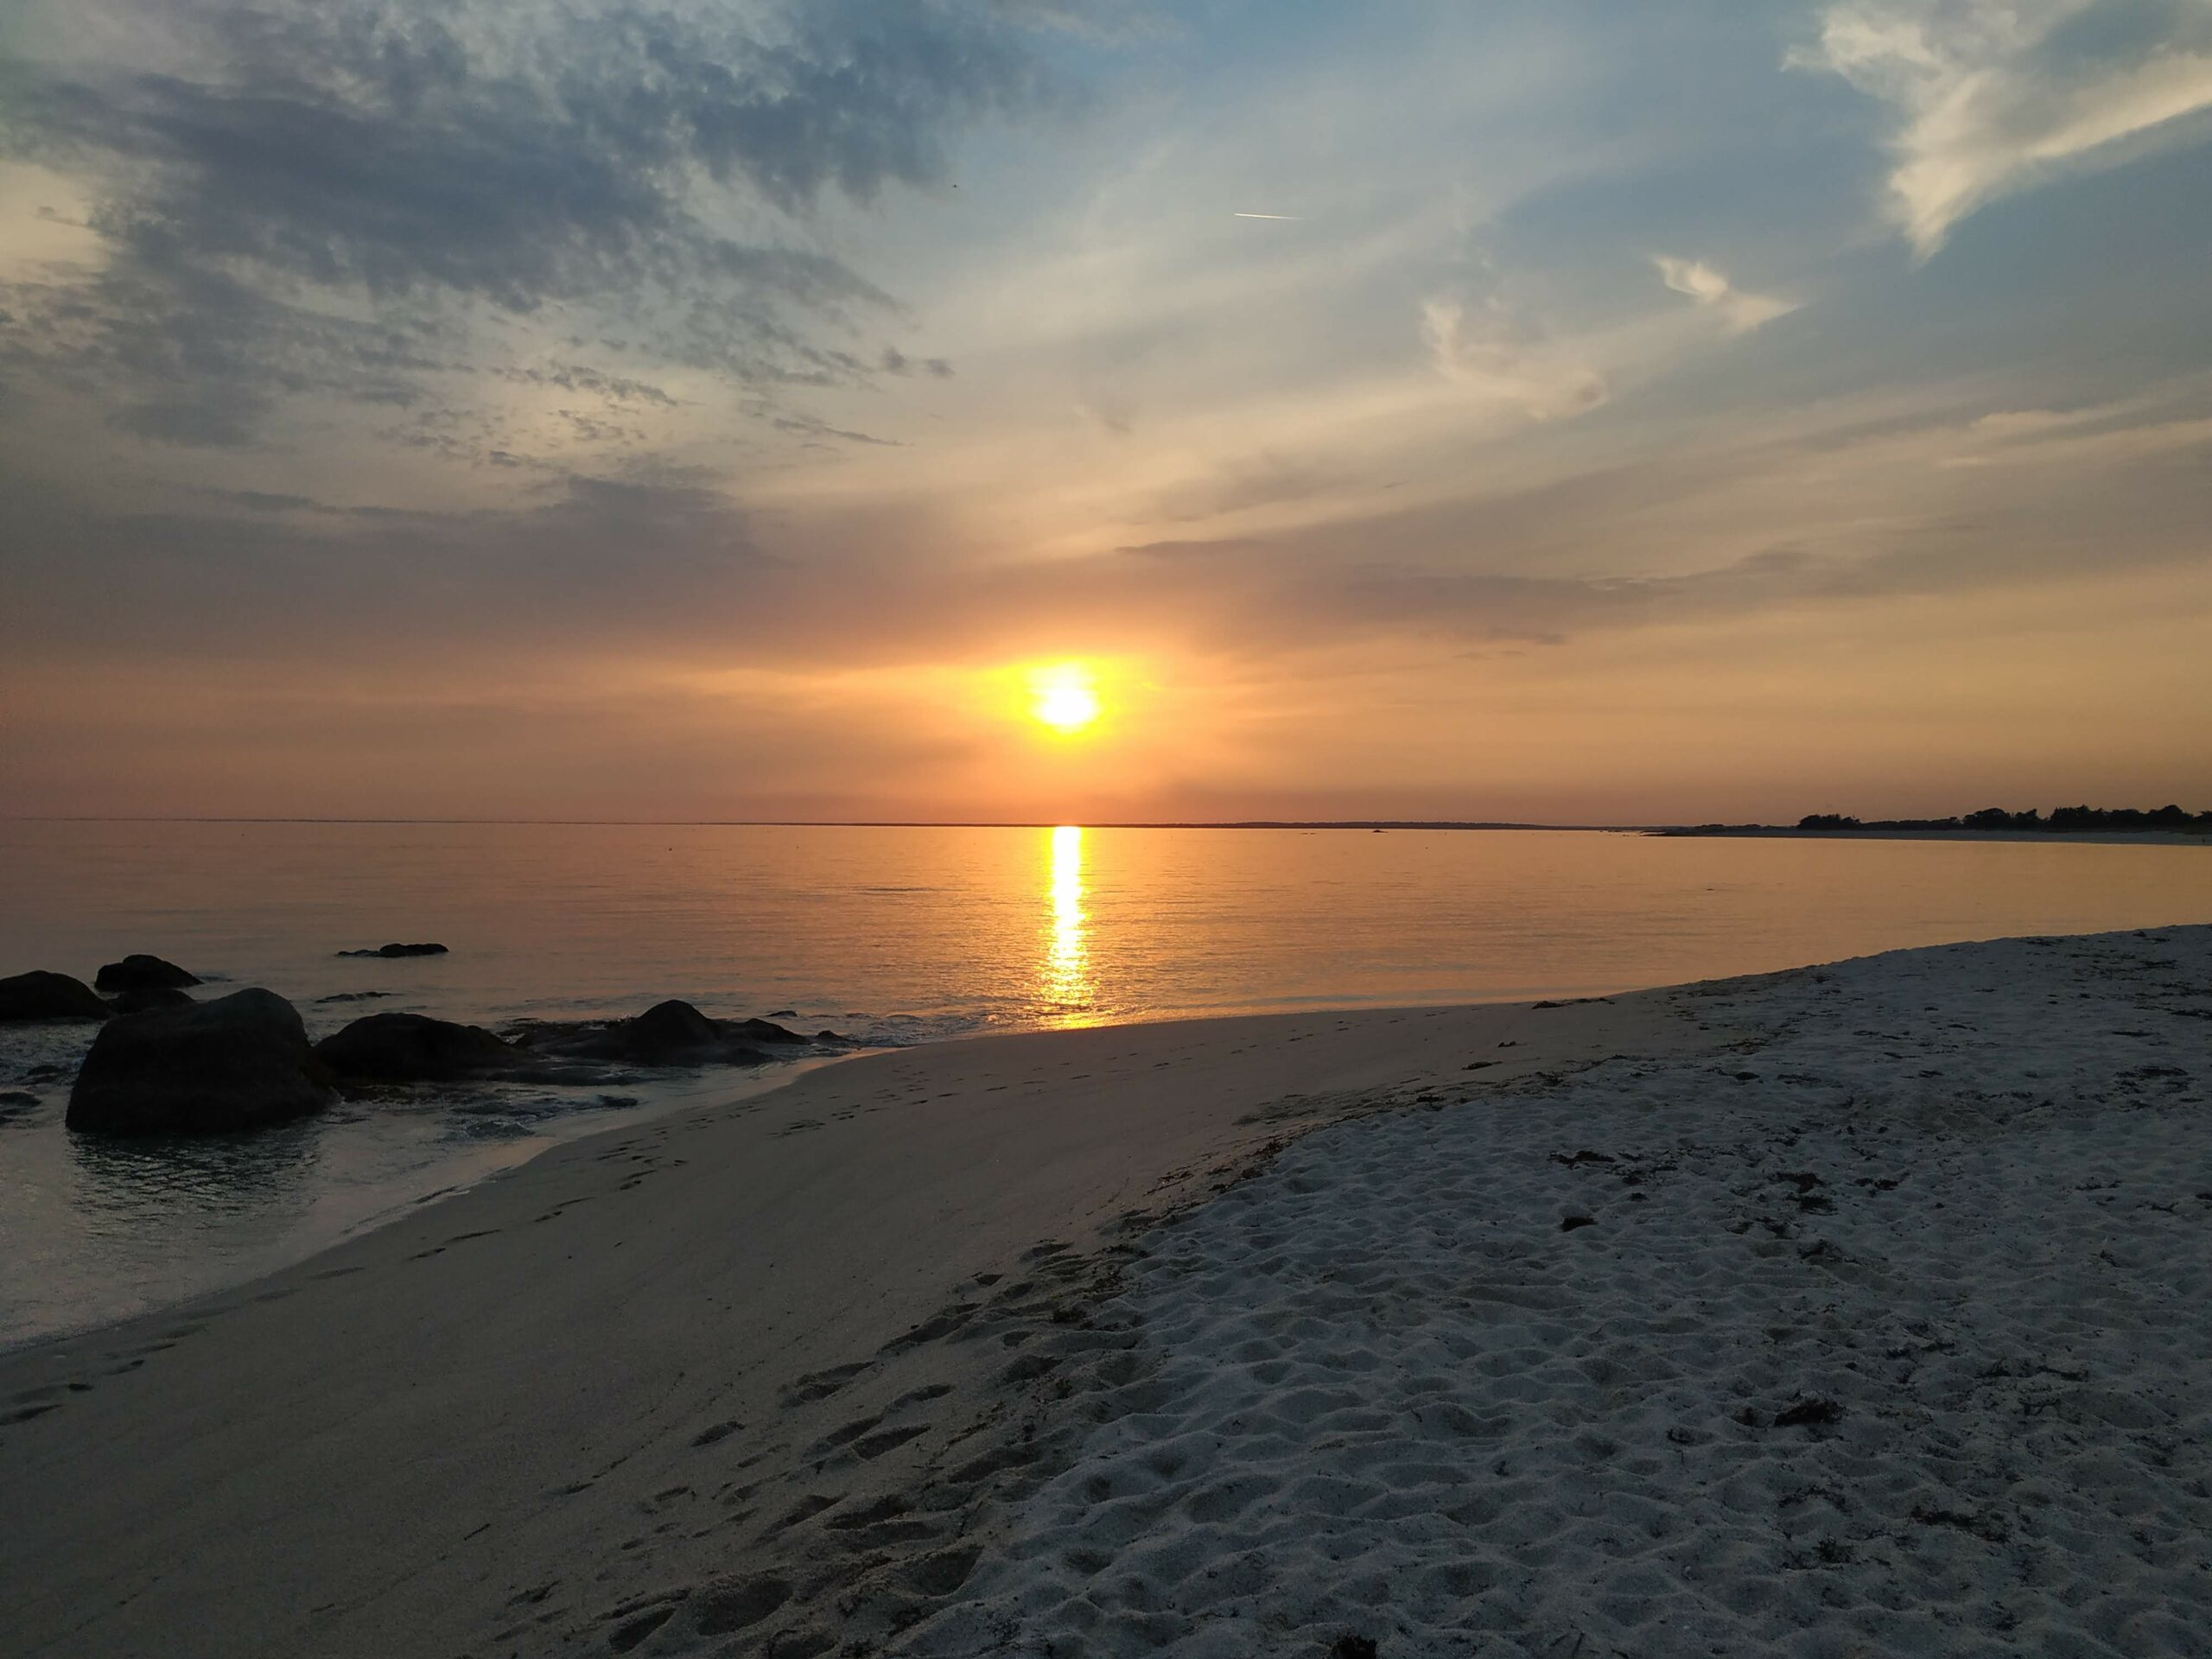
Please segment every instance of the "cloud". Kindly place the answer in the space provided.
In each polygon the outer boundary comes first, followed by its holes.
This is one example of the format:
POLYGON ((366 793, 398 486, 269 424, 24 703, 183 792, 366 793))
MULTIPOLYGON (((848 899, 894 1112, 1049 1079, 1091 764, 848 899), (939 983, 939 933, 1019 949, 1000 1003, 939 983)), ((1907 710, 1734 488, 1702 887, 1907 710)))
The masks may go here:
POLYGON ((561 474, 541 467, 518 507, 442 511, 355 505, 297 494, 198 488, 188 503, 134 511, 30 487, 0 505, 0 539, 10 546, 21 604, 0 630, 18 658, 70 652, 111 663, 168 660, 205 670, 219 662, 382 663, 446 679, 543 654, 635 651, 662 639, 678 645, 741 628, 753 613, 753 592, 774 562, 759 548, 751 515, 696 474, 645 459, 619 475, 561 474))
POLYGON ((1715 310, 1733 332, 1748 332, 1798 308, 1797 302, 1737 289, 1726 276, 1707 263, 1656 254, 1652 261, 1666 287, 1692 299, 1700 306, 1715 310))
MULTIPOLYGON (((2212 479, 2198 463, 2208 427, 2197 397, 2058 411, 1955 412, 1933 423, 1854 423, 1688 449, 1516 489, 1502 478, 1465 499, 1241 536, 1166 540, 1073 558, 976 557, 959 531, 911 503, 834 546, 779 508, 749 509, 691 470, 645 460, 603 475, 528 473, 523 505, 502 511, 410 511, 275 493, 205 488, 156 511, 22 490, 0 498, 0 544, 9 548, 11 606, 0 613, 0 662, 72 664, 90 683, 117 670, 209 671, 212 664, 374 672, 426 686, 480 683, 552 661, 581 676, 615 662, 662 675, 748 668, 810 677, 1093 655, 1225 664, 1268 673, 1326 658, 1397 661, 1499 644, 1551 645, 1646 628, 1728 622, 1743 629, 1783 613, 2199 563, 2212 479)), ((1218 487, 1262 500, 1325 478, 1312 462, 1262 454, 1220 474, 1218 487)))
MULTIPOLYGON (((104 22, 137 22, 145 60, 15 64, 0 86, 0 152, 79 181, 91 199, 101 260, 0 293, 0 369, 45 373, 104 401, 122 429, 166 442, 238 447, 265 430, 282 402, 305 394, 408 405, 439 371, 472 372, 508 349, 486 322, 620 334, 632 352, 764 389, 861 385, 907 365, 903 353, 864 355, 842 342, 862 321, 899 315, 893 297, 810 239, 807 225, 828 196, 860 202, 944 176, 950 137, 973 121, 1033 109, 1052 95, 1019 9, 813 0, 721 11, 632 3, 522 8, 412 0, 345 0, 276 11, 232 0, 184 10, 109 0, 104 22)), ((639 375, 573 362, 542 372, 619 403, 648 396, 639 375)))
POLYGON ((1602 405, 1610 396, 1606 379, 1562 346, 1526 313, 1495 295, 1473 300, 1442 294, 1426 300, 1421 308, 1421 335, 1438 372, 1482 397, 1504 404, 1540 422, 1571 417, 1602 405))
POLYGON ((1211 467, 1197 476, 1160 492, 1142 516, 1165 522, 1192 522, 1279 505, 1307 501, 1344 489, 1354 480, 1347 472, 1315 460, 1266 451, 1211 467))
POLYGON ((2030 188, 2063 171, 2120 164, 2151 147, 2202 137, 2202 125, 2184 119, 2212 108, 2212 9, 2199 0, 1841 0, 1822 13, 1818 43, 1791 54, 1790 63, 1834 73, 1893 110, 1895 165, 1889 177, 1890 213, 1923 258, 1938 250, 1954 225, 1988 202, 2030 188))

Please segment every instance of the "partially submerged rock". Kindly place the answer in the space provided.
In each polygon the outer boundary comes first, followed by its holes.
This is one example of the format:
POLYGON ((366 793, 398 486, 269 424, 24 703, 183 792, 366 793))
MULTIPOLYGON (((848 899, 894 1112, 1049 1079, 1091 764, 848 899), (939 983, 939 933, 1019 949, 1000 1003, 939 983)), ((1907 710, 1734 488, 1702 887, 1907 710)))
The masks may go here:
POLYGON ((310 1049, 301 1019, 289 1002, 266 989, 247 988, 210 1001, 114 1018, 100 1030, 71 1091, 66 1122, 71 1129, 119 1135, 212 1134, 260 1128, 320 1110, 335 1097, 330 1071, 310 1049))
POLYGON ((114 1012, 92 988, 68 975, 42 970, 35 970, 0 979, 0 1022, 44 1020, 105 1020, 114 1012))
POLYGON ((772 1058, 760 1046, 804 1046, 810 1039, 774 1023, 762 1020, 722 1020, 708 1016, 690 1003, 671 998, 631 1019, 535 1025, 524 1027, 516 1040, 539 1052, 572 1058, 652 1065, 678 1065, 714 1064, 756 1065, 772 1058))
POLYGON ((200 977, 158 957, 141 953, 130 955, 117 962, 103 965, 98 971, 93 984, 98 990, 111 993, 188 988, 202 982, 200 977))
POLYGON ((721 1045, 722 1024, 681 1000, 671 999, 657 1004, 632 1020, 615 1022, 606 1033, 613 1052, 607 1056, 649 1060, 680 1057, 721 1045))
POLYGON ((163 1008, 193 1005, 194 999, 182 988, 165 987, 127 990, 116 996, 111 1005, 114 1013, 120 1014, 132 1014, 163 1008))
POLYGON ((391 958, 422 957, 448 954, 448 947, 440 943, 388 943, 379 948, 343 950, 337 953, 340 957, 372 957, 391 958))
POLYGON ((444 1082, 472 1077, 534 1075, 545 1070, 543 1060, 481 1027, 407 1013, 381 1013, 358 1019, 315 1046, 315 1054, 341 1079, 380 1083, 444 1082))

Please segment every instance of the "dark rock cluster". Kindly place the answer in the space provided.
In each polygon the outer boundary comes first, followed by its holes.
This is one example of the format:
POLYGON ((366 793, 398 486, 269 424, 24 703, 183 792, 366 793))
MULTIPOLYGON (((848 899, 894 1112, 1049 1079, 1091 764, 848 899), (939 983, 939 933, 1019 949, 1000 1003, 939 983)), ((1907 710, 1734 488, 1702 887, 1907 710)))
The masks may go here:
MULTIPOLYGON (((188 992, 201 978, 160 957, 136 953, 99 969, 94 988, 65 974, 36 970, 0 979, 0 1022, 101 1022, 72 1090, 66 1121, 71 1129, 118 1135, 198 1135, 255 1128, 320 1109, 339 1096, 396 1085, 494 1082, 588 1084, 607 1080, 623 1068, 760 1065, 808 1047, 844 1047, 844 1039, 828 1031, 810 1039, 766 1019, 715 1020, 684 1001, 665 1001, 630 1019, 521 1022, 507 1034, 410 1012, 368 1014, 311 1046, 298 1012, 279 995, 256 987, 201 1002, 188 992)), ((339 955, 388 957, 445 954, 442 944, 397 944, 339 955)), ((375 992, 340 993, 320 1000, 336 1003, 387 995, 375 992)))

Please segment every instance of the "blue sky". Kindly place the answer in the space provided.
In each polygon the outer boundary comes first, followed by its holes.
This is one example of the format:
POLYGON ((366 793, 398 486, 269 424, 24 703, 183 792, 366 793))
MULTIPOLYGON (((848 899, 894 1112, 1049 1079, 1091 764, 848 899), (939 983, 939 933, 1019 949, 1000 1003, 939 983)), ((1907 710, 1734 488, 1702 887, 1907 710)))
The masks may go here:
POLYGON ((1807 5, 1080 3, 584 3, 33 0, 0 28, 0 677, 14 712, 0 756, 27 810, 663 816, 1472 816, 1624 821, 2183 796, 2212 805, 2212 755, 2202 741, 2212 515, 2212 6, 2202 0, 1833 0, 1807 5), (1076 661, 1096 681, 1108 716, 1079 743, 1027 728, 1018 688, 1039 664, 1076 661))

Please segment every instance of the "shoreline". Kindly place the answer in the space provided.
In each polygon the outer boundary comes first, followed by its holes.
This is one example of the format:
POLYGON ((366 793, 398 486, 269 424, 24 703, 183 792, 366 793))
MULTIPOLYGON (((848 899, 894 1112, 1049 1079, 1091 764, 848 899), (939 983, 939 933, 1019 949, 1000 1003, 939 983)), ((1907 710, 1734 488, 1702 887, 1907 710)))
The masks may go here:
POLYGON ((1671 1067, 1752 1103, 1748 1068, 1721 1058, 1777 1037, 1731 1014, 1843 972, 1859 979, 2053 950, 2141 950, 2120 935, 1947 947, 1544 1007, 1520 1004, 1211 1018, 963 1039, 854 1058, 736 1104, 689 1108, 550 1148, 471 1191, 397 1219, 270 1277, 146 1318, 0 1355, 0 1525, 27 1542, 6 1565, 22 1651, 382 1654, 760 1651, 824 1653, 850 1637, 927 1643, 1009 1592, 1052 1481, 1090 1455, 1099 1399, 1168 1403, 1133 1294, 1190 1296, 1159 1278, 1173 1240, 1283 1179, 1283 1149, 1318 1128, 1323 1150, 1408 1134, 1471 1121, 1491 1098, 1522 1104, 1671 1067))
POLYGON ((1881 842, 1887 841, 2043 843, 2097 845, 2212 846, 2212 834, 2171 830, 1803 830, 1792 826, 1726 826, 1718 828, 1656 828, 1640 832, 1656 838, 1694 840, 1758 839, 1881 842))
MULTIPOLYGON (((454 1141, 420 1161, 294 1198, 291 1206, 264 1198, 267 1210, 289 1217, 267 1233, 214 1243, 188 1232, 130 1241, 142 1262, 159 1260, 160 1278, 142 1274, 111 1287, 111 1309, 42 1328, 29 1323, 37 1307, 60 1305, 63 1289, 9 1309, 11 1323, 0 1328, 0 1357, 44 1343, 78 1338, 130 1319, 148 1318, 256 1282, 404 1218, 499 1179, 558 1147, 705 1105, 724 1105, 775 1092, 808 1072, 885 1050, 868 1049, 851 1054, 810 1055, 749 1071, 729 1069, 721 1075, 676 1073, 625 1083, 624 1105, 607 1105, 596 1085, 570 1086, 574 1103, 563 1110, 543 1112, 511 1138, 454 1141)), ((269 1153, 273 1142, 350 1131, 394 1109, 391 1098, 342 1103, 324 1114, 234 1137, 225 1150, 242 1160, 269 1153)), ((490 1085, 470 1092, 464 1086, 427 1084, 397 1090, 402 1112, 417 1114, 495 1105, 506 1087, 543 1097, 545 1085, 490 1085)), ((215 1226, 240 1205, 197 1190, 168 1192, 170 1203, 206 1211, 202 1225, 215 1226)), ((57 1179, 50 1148, 17 1167, 32 1181, 57 1179)), ((139 1157, 156 1164, 173 1150, 125 1145, 99 1148, 109 1156, 139 1157)), ((344 1160, 327 1139, 316 1139, 313 1160, 344 1160)))

